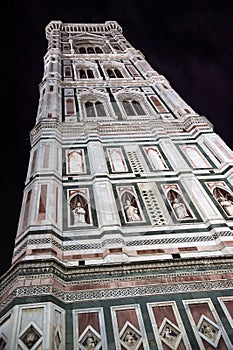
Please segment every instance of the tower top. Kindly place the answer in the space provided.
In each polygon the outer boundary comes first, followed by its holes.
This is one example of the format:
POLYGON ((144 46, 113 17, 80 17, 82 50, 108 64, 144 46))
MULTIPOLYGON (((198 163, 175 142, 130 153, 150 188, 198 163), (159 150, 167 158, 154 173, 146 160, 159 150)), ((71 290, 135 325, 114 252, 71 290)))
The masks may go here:
POLYGON ((55 30, 65 31, 69 34, 71 34, 83 32, 94 32, 98 33, 102 32, 108 32, 112 30, 114 30, 118 31, 122 33, 122 29, 119 24, 115 21, 107 21, 104 23, 64 23, 60 21, 52 21, 46 26, 45 30, 46 34, 46 38, 49 40, 51 33, 55 30))

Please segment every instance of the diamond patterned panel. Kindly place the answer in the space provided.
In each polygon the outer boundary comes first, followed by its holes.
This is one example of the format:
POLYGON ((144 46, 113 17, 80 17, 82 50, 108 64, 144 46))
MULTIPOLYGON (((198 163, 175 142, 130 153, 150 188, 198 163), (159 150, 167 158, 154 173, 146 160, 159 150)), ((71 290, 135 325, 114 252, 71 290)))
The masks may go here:
POLYGON ((177 349, 180 343, 181 339, 181 332, 178 327, 169 320, 165 318, 164 319, 159 330, 159 334, 161 339, 170 349, 175 350, 177 349))
POLYGON ((212 321, 206 317, 202 315, 198 323, 197 328, 200 336, 210 344, 215 347, 217 347, 219 340, 221 336, 221 332, 218 326, 212 321))

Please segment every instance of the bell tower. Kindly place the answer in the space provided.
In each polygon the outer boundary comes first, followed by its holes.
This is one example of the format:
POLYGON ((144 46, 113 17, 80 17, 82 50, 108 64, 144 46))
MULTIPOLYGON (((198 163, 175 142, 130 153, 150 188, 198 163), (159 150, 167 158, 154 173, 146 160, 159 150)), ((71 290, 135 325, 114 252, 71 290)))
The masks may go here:
POLYGON ((151 350, 232 349, 233 305, 232 283, 233 247, 233 152, 214 130, 213 126, 206 117, 198 114, 176 92, 166 78, 151 67, 142 53, 128 42, 118 22, 110 21, 100 24, 80 24, 52 21, 45 27, 48 49, 44 57, 44 73, 39 88, 40 96, 35 124, 30 133, 31 151, 11 268, 1 277, 0 350, 64 350, 85 349, 106 350, 151 350))

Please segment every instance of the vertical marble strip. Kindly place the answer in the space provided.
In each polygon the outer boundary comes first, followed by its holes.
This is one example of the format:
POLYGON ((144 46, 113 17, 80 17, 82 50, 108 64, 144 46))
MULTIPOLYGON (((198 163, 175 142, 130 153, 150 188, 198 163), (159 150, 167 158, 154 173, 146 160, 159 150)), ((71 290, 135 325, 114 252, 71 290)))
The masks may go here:
POLYGON ((200 350, 210 350, 210 345, 214 348, 224 350, 228 350, 233 349, 233 346, 230 341, 219 317, 212 302, 209 298, 204 299, 182 300, 189 319, 196 338, 200 348, 200 350))
POLYGON ((78 349, 85 350, 87 349, 106 350, 108 349, 107 345, 105 325, 104 314, 102 308, 89 308, 87 309, 81 309, 73 310, 73 322, 74 344, 74 349, 76 349, 78 344, 78 349))
POLYGON ((232 328, 233 328, 233 296, 230 296, 226 297, 219 297, 218 300, 232 328))
POLYGON ((113 327, 116 349, 118 350, 125 349, 150 350, 149 344, 147 338, 146 331, 144 325, 140 308, 140 305, 136 304, 132 305, 112 306, 111 309, 111 313, 112 317, 113 327))
POLYGON ((167 349, 167 345, 170 349, 179 350, 192 350, 191 346, 188 339, 185 329, 176 304, 173 300, 169 302, 148 303, 147 306, 153 330, 156 341, 157 342, 158 350, 163 350, 167 349))

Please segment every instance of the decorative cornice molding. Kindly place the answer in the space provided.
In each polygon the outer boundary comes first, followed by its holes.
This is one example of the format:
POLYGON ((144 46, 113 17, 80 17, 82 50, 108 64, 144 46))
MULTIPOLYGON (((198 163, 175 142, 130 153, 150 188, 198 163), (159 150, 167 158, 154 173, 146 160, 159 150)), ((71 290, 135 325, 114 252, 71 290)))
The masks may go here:
POLYGON ((91 24, 87 23, 76 23, 78 24, 70 23, 64 23, 60 21, 51 21, 46 27, 45 29, 46 35, 47 40, 49 40, 54 30, 57 31, 64 31, 68 33, 69 34, 76 34, 84 32, 92 32, 97 34, 101 32, 106 32, 117 31, 122 34, 122 29, 119 24, 115 21, 107 21, 104 23, 95 23, 91 24))
MULTIPOLYGON (((136 132, 145 137, 145 139, 166 131, 172 134, 182 133, 183 129, 190 128, 198 129, 202 128, 202 133, 205 130, 212 131, 212 124, 208 121, 206 117, 200 116, 194 117, 188 117, 184 119, 164 121, 148 115, 146 118, 142 116, 141 120, 132 120, 121 122, 120 124, 116 121, 106 121, 102 120, 99 122, 76 122, 72 123, 72 129, 70 123, 62 123, 58 121, 44 120, 40 121, 30 132, 30 137, 32 145, 38 141, 38 137, 49 137, 53 136, 59 139, 69 137, 81 138, 85 138, 89 135, 91 136, 93 132, 101 138, 123 138, 127 135, 127 138, 131 133, 134 138, 136 132)), ((186 135, 187 138, 190 135, 186 135)))

